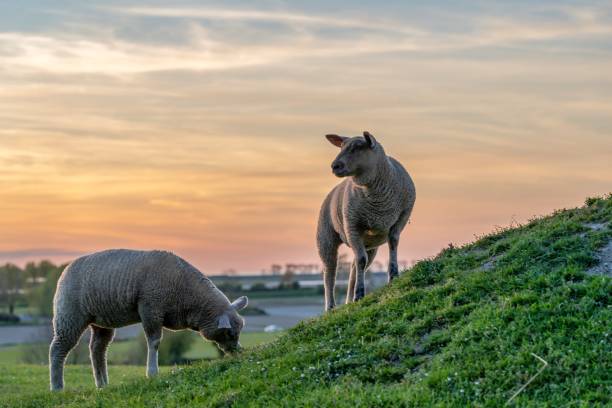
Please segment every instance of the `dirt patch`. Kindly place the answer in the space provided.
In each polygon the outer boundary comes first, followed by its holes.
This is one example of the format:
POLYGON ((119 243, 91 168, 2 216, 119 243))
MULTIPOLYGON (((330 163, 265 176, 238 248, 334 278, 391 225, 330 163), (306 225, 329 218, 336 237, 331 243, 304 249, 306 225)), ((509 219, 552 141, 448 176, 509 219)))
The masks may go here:
POLYGON ((490 271, 494 269, 495 267, 495 260, 489 260, 482 265, 482 269, 485 271, 490 271))
POLYGON ((612 240, 606 246, 599 251, 598 255, 599 263, 595 266, 586 271, 587 274, 592 275, 599 275, 603 276, 612 277, 612 240))
POLYGON ((603 230, 606 229, 607 225, 607 223, 586 223, 584 225, 592 230, 597 231, 603 230))
POLYGON ((499 260, 501 256, 502 255, 495 255, 488 260, 483 264, 482 265, 482 270, 487 271, 487 272, 492 270, 496 267, 498 259, 499 260))

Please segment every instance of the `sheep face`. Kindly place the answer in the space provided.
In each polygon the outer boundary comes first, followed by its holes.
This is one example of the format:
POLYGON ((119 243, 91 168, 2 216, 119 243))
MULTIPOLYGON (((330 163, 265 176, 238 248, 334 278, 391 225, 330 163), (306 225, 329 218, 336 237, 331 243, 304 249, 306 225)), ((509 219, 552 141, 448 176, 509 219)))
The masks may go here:
POLYGON ((359 176, 366 173, 375 167, 378 159, 378 144, 372 135, 368 132, 364 132, 364 137, 346 137, 335 135, 326 135, 326 138, 333 144, 341 149, 341 151, 332 163, 332 172, 338 177, 359 176))
POLYGON ((227 312, 220 318, 230 323, 222 323, 222 325, 226 325, 230 327, 222 327, 218 328, 213 332, 211 340, 225 353, 233 353, 240 351, 241 347, 239 341, 239 336, 244 324, 243 319, 235 312, 227 312))
POLYGON ((224 312, 219 317, 215 326, 211 328, 208 324, 200 330, 201 335, 206 339, 215 343, 218 348, 225 353, 234 353, 240 351, 241 347, 239 340, 240 333, 244 325, 244 319, 236 312, 247 306, 248 299, 243 296, 232 303, 229 309, 224 312))

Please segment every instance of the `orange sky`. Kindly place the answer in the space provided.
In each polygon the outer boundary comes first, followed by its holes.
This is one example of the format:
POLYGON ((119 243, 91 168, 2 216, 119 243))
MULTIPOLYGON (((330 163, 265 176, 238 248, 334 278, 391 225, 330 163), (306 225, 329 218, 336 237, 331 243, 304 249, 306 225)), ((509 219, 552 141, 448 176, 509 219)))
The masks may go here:
MULTIPOLYGON (((542 6, 513 14, 497 8, 441 13, 449 25, 438 27, 434 9, 369 10, 365 5, 347 14, 325 9, 223 9, 192 5, 188 8, 145 8, 75 9, 55 20, 47 15, 39 27, 0 25, 0 263, 50 258, 61 262, 89 252, 115 247, 171 249, 211 275, 233 267, 242 272, 258 272, 277 262, 318 262, 314 238, 318 208, 327 191, 338 182, 329 169, 337 150, 322 137, 325 133, 358 134, 367 129, 412 173, 418 191, 411 224, 405 229, 400 246, 400 258, 409 261, 433 255, 450 242, 461 244, 494 229, 563 207, 580 206, 585 197, 612 192, 612 64, 610 10, 596 5, 580 8, 542 6), (424 18, 417 24, 414 15, 422 12, 424 18)), ((381 251, 378 260, 386 261, 386 251, 381 251)))

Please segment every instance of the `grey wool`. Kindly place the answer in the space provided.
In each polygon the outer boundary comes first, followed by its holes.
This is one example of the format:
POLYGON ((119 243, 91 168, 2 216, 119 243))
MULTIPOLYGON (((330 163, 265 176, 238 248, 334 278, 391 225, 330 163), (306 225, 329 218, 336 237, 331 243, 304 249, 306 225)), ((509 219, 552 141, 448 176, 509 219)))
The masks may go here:
POLYGON ((181 258, 169 252, 161 251, 141 251, 118 249, 95 253, 75 260, 63 272, 58 282, 54 299, 53 334, 49 355, 51 390, 60 390, 64 387, 63 372, 66 356, 77 343, 87 327, 91 329, 90 354, 96 387, 103 387, 108 383, 106 351, 113 338, 115 328, 141 322, 146 336, 148 348, 147 374, 150 378, 158 373, 157 351, 162 337, 162 328, 173 330, 191 329, 198 332, 206 339, 215 343, 225 352, 233 352, 239 349, 239 335, 245 320, 236 312, 245 307, 248 301, 244 296, 231 303, 225 295, 201 272, 181 258))
POLYGON ((368 132, 364 132, 362 137, 346 137, 333 134, 325 136, 331 143, 342 149, 332 164, 332 170, 335 175, 345 179, 328 194, 323 203, 320 213, 317 232, 317 242, 319 253, 324 265, 325 307, 327 311, 335 308, 334 290, 339 246, 343 243, 352 248, 354 259, 350 272, 346 303, 357 301, 365 295, 365 272, 374 260, 379 246, 388 243, 390 254, 388 273, 389 282, 398 276, 397 252, 401 233, 408 222, 416 199, 415 186, 409 174, 398 161, 386 155, 382 145, 368 132))

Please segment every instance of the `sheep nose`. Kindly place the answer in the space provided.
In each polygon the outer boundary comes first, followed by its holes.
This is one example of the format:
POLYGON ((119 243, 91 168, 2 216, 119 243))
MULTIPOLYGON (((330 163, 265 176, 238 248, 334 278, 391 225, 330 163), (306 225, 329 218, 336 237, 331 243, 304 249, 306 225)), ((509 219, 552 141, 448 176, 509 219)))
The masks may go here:
POLYGON ((336 162, 332 163, 332 170, 334 171, 338 171, 344 169, 344 163, 340 162, 336 162))

